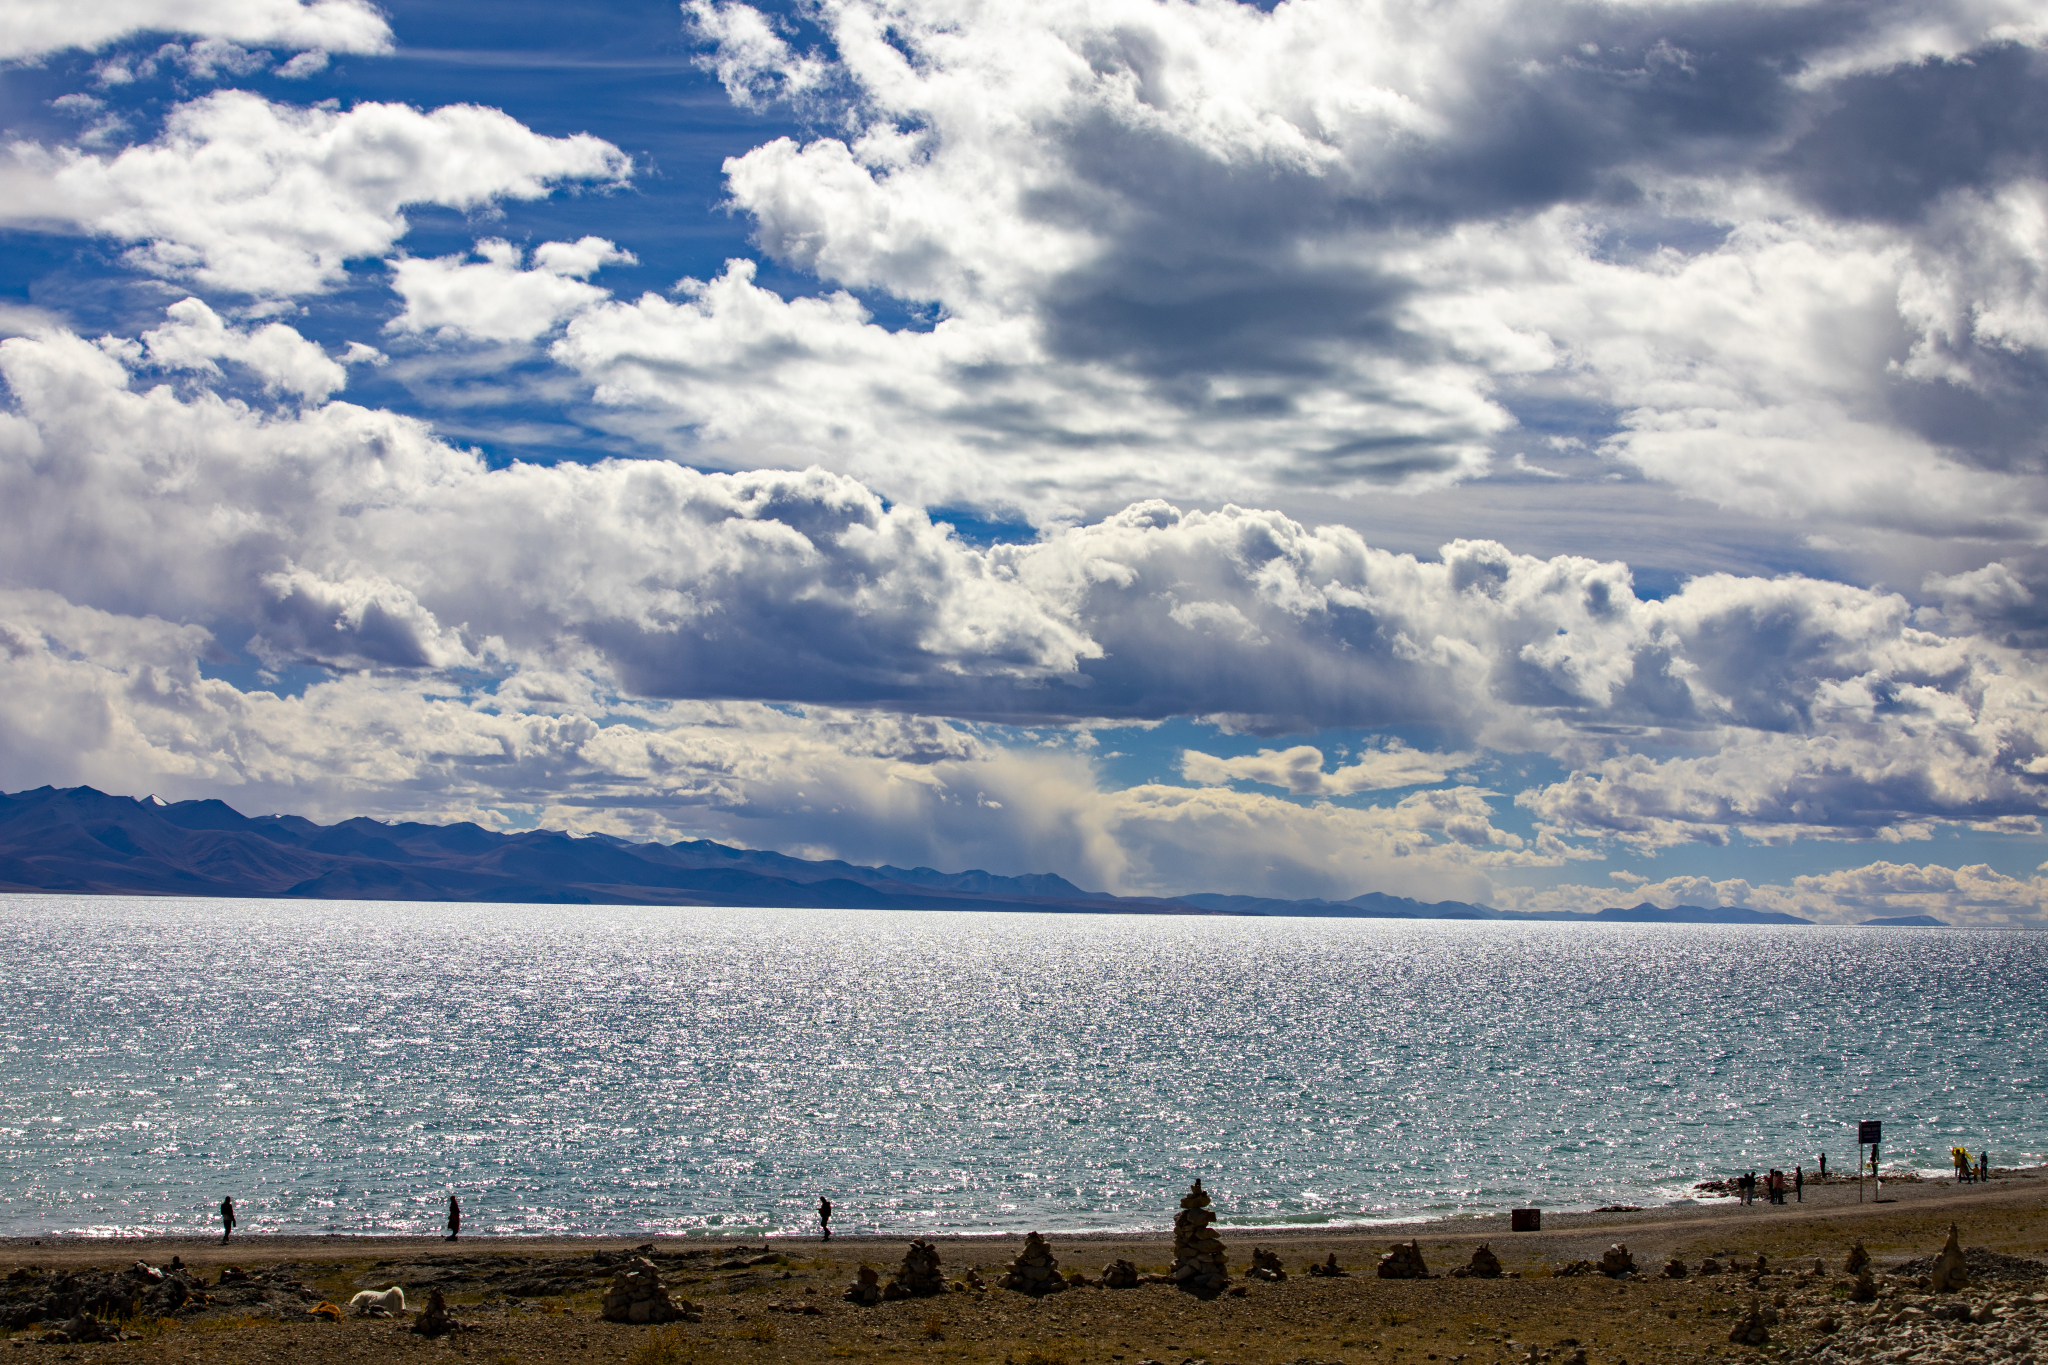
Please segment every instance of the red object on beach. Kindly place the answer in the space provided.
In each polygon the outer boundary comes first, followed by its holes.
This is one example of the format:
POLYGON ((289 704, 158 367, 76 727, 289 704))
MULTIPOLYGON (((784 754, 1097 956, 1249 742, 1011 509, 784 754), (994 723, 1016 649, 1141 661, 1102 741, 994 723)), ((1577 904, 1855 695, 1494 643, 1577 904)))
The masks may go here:
POLYGON ((1511 1232, 1540 1231, 1541 1223, 1541 1210, 1536 1208, 1511 1209, 1511 1232))

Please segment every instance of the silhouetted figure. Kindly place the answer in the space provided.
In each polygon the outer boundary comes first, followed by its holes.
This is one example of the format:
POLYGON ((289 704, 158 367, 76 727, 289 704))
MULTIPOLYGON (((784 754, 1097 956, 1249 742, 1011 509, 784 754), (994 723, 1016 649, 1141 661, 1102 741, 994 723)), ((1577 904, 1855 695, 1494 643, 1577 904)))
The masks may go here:
POLYGON ((457 1198, 452 1193, 449 1197, 447 1219, 448 1235, 446 1240, 452 1241, 457 1240, 461 1225, 461 1208, 457 1198))
POLYGON ((230 1236, 237 1223, 235 1208, 231 1197, 224 1197, 220 1207, 220 1213, 223 1224, 223 1232, 222 1245, 228 1244, 230 1236))
POLYGON ((1803 1165, 1795 1165, 1794 1184, 1795 1202, 1803 1203, 1803 1165))
POLYGON ((1819 1154, 1819 1173, 1822 1180, 1825 1180, 1827 1172, 1827 1155, 1823 1152, 1819 1154))
POLYGON ((830 1241, 830 1219, 834 1208, 828 1198, 821 1194, 817 1210, 817 1214, 821 1227, 823 1240, 830 1241))

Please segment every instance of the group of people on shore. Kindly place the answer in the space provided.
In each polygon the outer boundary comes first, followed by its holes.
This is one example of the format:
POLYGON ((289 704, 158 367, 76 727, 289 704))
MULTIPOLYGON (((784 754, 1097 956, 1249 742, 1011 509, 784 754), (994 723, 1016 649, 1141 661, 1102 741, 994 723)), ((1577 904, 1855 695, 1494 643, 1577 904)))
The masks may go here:
POLYGON ((1755 1204, 1760 1190, 1769 1203, 1781 1205, 1785 1204, 1788 1191, 1792 1194, 1795 1202, 1803 1202, 1804 1166, 1795 1166, 1794 1172, 1789 1176, 1781 1170, 1774 1168, 1760 1178, 1755 1171, 1744 1172, 1736 1181, 1741 1201, 1745 1205, 1755 1204))
POLYGON ((1952 1159, 1956 1181, 1960 1184, 1989 1181, 1989 1162, 1988 1151, 1980 1151, 1974 1159, 1966 1147, 1959 1145, 1952 1149, 1952 1159))

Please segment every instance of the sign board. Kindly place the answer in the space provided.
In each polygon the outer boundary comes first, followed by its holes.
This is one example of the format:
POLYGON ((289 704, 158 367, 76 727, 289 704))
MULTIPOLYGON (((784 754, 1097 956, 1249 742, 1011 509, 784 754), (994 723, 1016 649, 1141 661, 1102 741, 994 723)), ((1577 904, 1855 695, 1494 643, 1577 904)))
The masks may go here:
POLYGON ((1881 1121, 1868 1120, 1858 1122, 1858 1144, 1877 1144, 1881 1142, 1881 1121))

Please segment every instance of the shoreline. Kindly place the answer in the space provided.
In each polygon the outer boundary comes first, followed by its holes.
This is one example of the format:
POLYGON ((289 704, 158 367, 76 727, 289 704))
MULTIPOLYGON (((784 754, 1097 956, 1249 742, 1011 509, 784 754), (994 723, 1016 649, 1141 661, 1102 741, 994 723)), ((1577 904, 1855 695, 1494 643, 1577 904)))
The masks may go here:
MULTIPOLYGON (((1543 1208, 1541 1232, 1512 1233, 1507 1212, 1315 1224, 1236 1223, 1219 1218, 1216 1229, 1228 1238, 1292 1246, 1309 1243, 1337 1246, 1421 1238, 1446 1246, 1506 1239, 1509 1244, 1534 1244, 1554 1234, 1576 1237, 1596 1231, 1664 1232, 1724 1225, 1757 1232, 1789 1219, 1838 1221, 1891 1212, 1916 1213, 1999 1205, 2031 1194, 2048 1199, 2048 1166, 1998 1169, 1988 1184, 1957 1185, 1949 1179, 1887 1179, 1881 1200, 1866 1185, 1860 1202, 1855 1181, 1836 1178, 1806 1186, 1804 1202, 1744 1204, 1725 1196, 1628 1209, 1578 1210, 1543 1208)), ((651 1244, 668 1251, 758 1245, 778 1251, 900 1247, 915 1239, 962 1247, 1013 1243, 1035 1230, 1062 1244, 1090 1247, 1150 1244, 1172 1240, 1171 1224, 1132 1230, 1066 1229, 1050 1224, 994 1230, 907 1229, 888 1232, 836 1232, 828 1243, 814 1232, 564 1233, 472 1233, 451 1244, 442 1233, 372 1232, 241 1232, 224 1248, 215 1233, 191 1232, 124 1234, 59 1233, 0 1236, 0 1257, 56 1252, 101 1254, 162 1248, 180 1255, 204 1253, 205 1261, 266 1260, 323 1252, 333 1255, 399 1250, 422 1252, 438 1247, 450 1255, 541 1254, 559 1251, 629 1250, 651 1244)))

